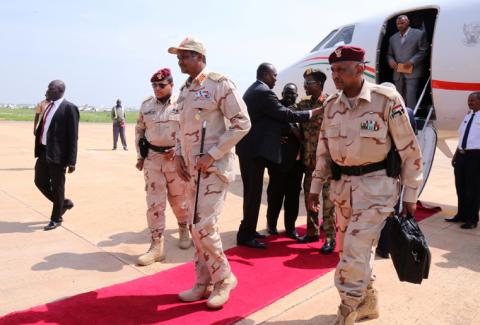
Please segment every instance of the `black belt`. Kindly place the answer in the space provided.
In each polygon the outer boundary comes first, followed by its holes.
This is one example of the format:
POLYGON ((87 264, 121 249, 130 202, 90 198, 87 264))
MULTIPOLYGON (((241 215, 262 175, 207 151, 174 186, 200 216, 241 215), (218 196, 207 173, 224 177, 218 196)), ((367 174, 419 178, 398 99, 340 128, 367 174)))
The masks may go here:
POLYGON ((166 153, 167 152, 171 149, 173 148, 173 146, 167 147, 161 147, 153 145, 150 143, 149 142, 148 147, 151 149, 156 152, 162 153, 166 153))
POLYGON ((458 151, 460 154, 471 153, 476 153, 480 152, 480 149, 458 149, 458 151))
POLYGON ((386 160, 362 166, 338 166, 340 170, 341 174, 347 175, 350 176, 360 176, 376 171, 384 169, 386 169, 386 160))

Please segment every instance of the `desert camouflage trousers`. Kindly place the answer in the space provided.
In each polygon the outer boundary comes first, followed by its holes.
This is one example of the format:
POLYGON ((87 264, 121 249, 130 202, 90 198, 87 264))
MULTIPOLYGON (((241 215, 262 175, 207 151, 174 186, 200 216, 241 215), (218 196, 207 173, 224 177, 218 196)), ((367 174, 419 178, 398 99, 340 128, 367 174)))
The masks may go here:
MULTIPOLYGON (((205 284, 218 282, 228 277, 230 273, 230 265, 224 253, 218 226, 218 218, 220 214, 225 200, 228 187, 228 183, 224 182, 215 174, 210 173, 206 174, 202 173, 200 181, 197 209, 197 223, 192 225, 191 233, 193 242, 196 250, 194 257, 196 276, 196 283, 205 284)), ((190 168, 191 179, 188 185, 187 194, 190 210, 193 216, 196 192, 197 172, 190 168)))
POLYGON ((188 224, 191 217, 189 213, 186 195, 186 183, 179 178, 174 168, 169 168, 173 161, 169 161, 163 156, 159 154, 149 154, 149 156, 144 162, 144 174, 146 195, 147 207, 146 213, 148 226, 153 238, 158 238, 163 235, 165 228, 165 215, 167 198, 179 224, 188 224))
POLYGON ((335 284, 344 303, 356 308, 363 300, 366 293, 367 286, 373 282, 374 278, 372 271, 374 256, 373 248, 376 244, 386 219, 394 210, 393 208, 398 198, 399 188, 398 180, 386 176, 384 170, 361 176, 349 176, 343 175, 339 181, 332 181, 330 189, 331 198, 335 206, 338 225, 338 245, 340 253, 340 259, 335 272, 335 284))
MULTIPOLYGON (((328 182, 323 185, 322 193, 322 197, 320 210, 322 211, 323 225, 323 229, 325 233, 325 238, 334 239, 336 238, 336 224, 335 207, 330 199, 329 194, 329 184, 328 182)), ((319 221, 319 213, 307 209, 307 236, 317 236, 320 234, 319 221)), ((307 200, 311 185, 313 171, 309 170, 306 170, 303 185, 305 201, 305 206, 307 206, 307 200)))

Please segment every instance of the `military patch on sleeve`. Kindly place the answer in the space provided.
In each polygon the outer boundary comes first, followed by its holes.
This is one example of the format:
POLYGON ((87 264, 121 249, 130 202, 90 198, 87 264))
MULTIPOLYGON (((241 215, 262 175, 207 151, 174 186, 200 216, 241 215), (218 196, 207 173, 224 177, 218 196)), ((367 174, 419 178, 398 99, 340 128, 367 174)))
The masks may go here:
POLYGON ((390 116, 391 118, 395 118, 396 116, 400 116, 404 114, 405 112, 404 107, 403 109, 402 105, 398 105, 392 108, 390 116))

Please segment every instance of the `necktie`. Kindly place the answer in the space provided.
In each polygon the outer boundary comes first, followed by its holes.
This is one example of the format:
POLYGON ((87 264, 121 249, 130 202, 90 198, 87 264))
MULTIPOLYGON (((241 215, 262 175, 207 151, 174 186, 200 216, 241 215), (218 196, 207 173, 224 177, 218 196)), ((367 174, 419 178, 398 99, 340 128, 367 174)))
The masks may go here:
POLYGON ((465 150, 467 146, 467 142, 470 129, 475 115, 475 113, 473 113, 470 118, 466 127, 466 128, 463 139, 462 140, 461 149, 465 150))
POLYGON ((43 136, 44 129, 49 112, 50 114, 51 109, 53 106, 54 102, 51 102, 46 109, 42 123, 40 134, 40 142, 43 136))

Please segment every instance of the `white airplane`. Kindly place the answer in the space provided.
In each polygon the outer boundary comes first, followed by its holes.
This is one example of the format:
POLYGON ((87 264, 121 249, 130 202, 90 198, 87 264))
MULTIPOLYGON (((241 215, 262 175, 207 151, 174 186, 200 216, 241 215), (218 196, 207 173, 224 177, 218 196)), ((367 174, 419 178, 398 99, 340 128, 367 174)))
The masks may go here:
POLYGON ((419 130, 418 139, 421 146, 424 159, 424 187, 433 163, 436 145, 447 156, 453 156, 445 141, 446 138, 457 136, 457 130, 468 109, 467 98, 472 91, 480 91, 480 0, 436 1, 421 1, 416 5, 404 3, 397 9, 364 21, 344 25, 334 29, 307 55, 279 73, 275 90, 279 95, 285 83, 292 82, 298 86, 301 96, 303 92, 303 73, 306 68, 313 67, 321 69, 328 76, 324 89, 328 95, 336 92, 327 58, 335 48, 343 44, 362 47, 366 50, 366 68, 365 75, 368 81, 380 83, 392 80, 392 71, 387 63, 386 56, 390 36, 397 32, 396 19, 399 15, 407 15, 410 20, 410 27, 425 29, 430 47, 426 61, 427 77, 423 81, 418 102, 414 110, 419 130))

